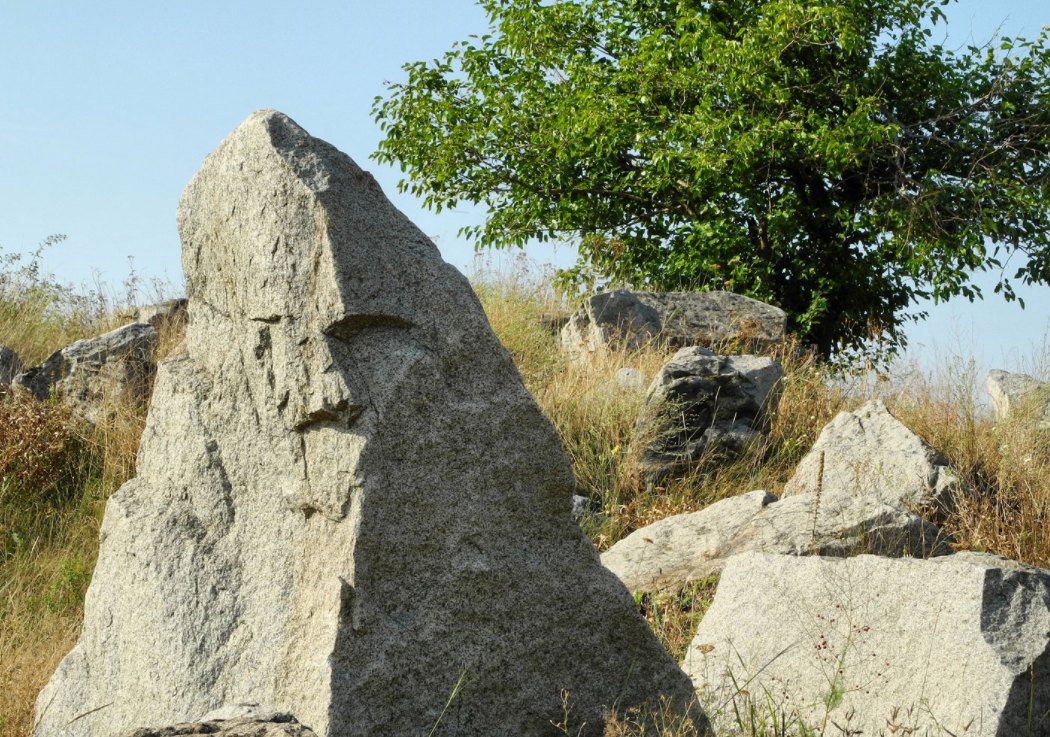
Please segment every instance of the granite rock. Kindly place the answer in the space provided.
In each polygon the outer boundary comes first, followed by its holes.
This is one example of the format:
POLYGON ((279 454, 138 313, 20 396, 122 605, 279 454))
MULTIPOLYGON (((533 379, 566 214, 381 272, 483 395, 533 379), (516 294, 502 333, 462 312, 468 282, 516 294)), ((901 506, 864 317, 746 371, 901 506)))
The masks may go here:
POLYGON ((997 419, 1001 421, 1023 409, 1034 409, 1037 416, 1039 430, 1050 429, 1050 386, 1027 375, 997 370, 990 370, 987 376, 986 383, 997 419))
POLYGON ((751 553, 731 558, 722 574, 715 599, 702 620, 682 666, 691 675, 716 724, 732 721, 735 708, 746 714, 753 705, 769 725, 771 705, 779 715, 797 715, 815 733, 853 735, 965 735, 969 737, 1006 737, 1050 734, 1050 573, 990 555, 963 553, 926 560, 864 556, 844 559, 751 553))
POLYGON ((117 399, 131 397, 134 401, 145 402, 149 392, 149 385, 155 370, 154 356, 159 335, 153 326, 144 322, 134 322, 101 335, 75 342, 54 352, 41 364, 26 370, 15 378, 14 383, 31 393, 37 399, 44 402, 54 393, 74 408, 80 415, 92 422, 98 422, 108 405, 117 399))
POLYGON ((18 374, 22 372, 23 366, 16 352, 4 345, 0 344, 0 388, 8 386, 18 374))
POLYGON ((633 440, 642 476, 651 481, 657 481, 688 468, 708 454, 736 454, 762 437, 766 423, 767 409, 784 369, 772 358, 745 355, 717 356, 702 347, 688 347, 680 350, 660 370, 647 390, 645 404, 637 421, 633 440))
POLYGON ((787 315, 780 309, 747 297, 729 292, 641 292, 619 289, 592 296, 573 314, 562 331, 562 346, 569 354, 579 357, 607 350, 636 350, 648 342, 654 341, 678 346, 705 345, 736 338, 749 343, 766 344, 783 339, 787 315))
POLYGON ((940 506, 949 505, 956 481, 946 459, 891 414, 880 400, 871 400, 853 412, 841 412, 821 432, 815 444, 798 466, 795 473, 785 486, 784 496, 816 492, 819 484, 825 492, 838 492, 874 498, 892 506, 920 507, 932 504, 940 506))
POLYGON ((563 692, 567 693, 571 734, 601 735, 608 707, 629 708, 668 697, 684 712, 693 695, 691 684, 650 631, 621 582, 600 565, 598 553, 571 517, 573 474, 557 433, 525 388, 510 356, 498 341, 464 275, 442 260, 435 245, 387 200, 373 178, 346 156, 276 111, 258 111, 226 138, 189 183, 177 209, 190 310, 184 354, 161 361, 134 478, 109 499, 101 529, 99 561, 87 594, 81 637, 39 696, 35 737, 111 737, 142 725, 184 723, 225 704, 257 702, 294 715, 321 737, 418 735, 500 736, 545 735, 564 717, 563 692))
POLYGON ((790 555, 828 555, 844 557, 868 553, 880 555, 924 557, 951 553, 950 542, 933 524, 909 512, 872 499, 844 494, 824 494, 818 504, 814 495, 799 495, 780 501, 766 491, 755 491, 719 501, 697 512, 672 516, 637 530, 602 554, 602 564, 614 572, 631 591, 673 590, 721 573, 730 557, 747 552, 763 552, 790 555))

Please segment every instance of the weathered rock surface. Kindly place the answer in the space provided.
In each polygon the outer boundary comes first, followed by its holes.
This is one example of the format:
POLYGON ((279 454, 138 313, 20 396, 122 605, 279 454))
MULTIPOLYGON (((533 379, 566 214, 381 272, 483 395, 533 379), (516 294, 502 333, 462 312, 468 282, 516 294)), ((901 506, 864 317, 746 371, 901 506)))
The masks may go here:
POLYGON ((312 730, 302 725, 292 715, 286 714, 274 713, 265 717, 242 717, 225 719, 217 717, 205 717, 200 722, 183 723, 161 728, 147 728, 137 729, 126 733, 123 737, 187 737, 199 735, 214 735, 218 737, 317 737, 312 730))
POLYGON ((842 412, 824 428, 810 452, 805 456, 784 488, 784 496, 816 492, 822 466, 822 487, 825 492, 841 492, 878 499, 892 506, 920 506, 932 503, 943 505, 949 504, 955 478, 946 459, 893 416, 880 400, 871 400, 853 412, 842 412))
POLYGON ((826 734, 877 735, 965 735, 969 737, 1006 737, 1050 734, 1050 573, 990 555, 963 553, 929 560, 895 559, 867 556, 846 559, 780 556, 755 553, 732 558, 723 572, 714 601, 701 622, 683 665, 701 691, 703 703, 726 704, 724 714, 751 699, 761 712, 767 708, 766 691, 781 714, 798 713, 818 734, 827 714, 826 734))
POLYGON ((0 344, 0 388, 9 385, 13 380, 23 369, 22 363, 17 354, 11 349, 4 345, 0 344))
POLYGON ((89 421, 97 421, 105 403, 127 393, 145 400, 149 381, 155 368, 154 357, 158 336, 153 326, 144 322, 134 322, 99 336, 78 341, 55 352, 40 365, 29 369, 17 376, 14 383, 24 388, 40 401, 48 399, 52 392, 56 392, 89 421))
POLYGON ((620 289, 591 296, 572 316, 562 331, 562 347, 572 355, 583 356, 607 349, 635 350, 650 341, 659 341, 681 346, 707 344, 732 338, 740 338, 761 343, 776 342, 784 336, 787 315, 780 309, 747 297, 728 292, 637 292, 620 289))
POLYGON ((1039 429, 1044 430, 1050 428, 1050 386, 1027 375, 997 370, 990 370, 987 376, 986 383, 997 419, 1004 420, 1021 408, 1028 406, 1037 411, 1039 429))
POLYGON ((688 347, 680 350, 664 365, 647 390, 645 405, 636 424, 634 443, 641 448, 638 463, 643 476, 654 481, 683 470, 695 463, 707 452, 736 453, 761 436, 766 422, 766 408, 776 384, 784 376, 781 366, 773 359, 755 356, 717 356, 702 347, 688 347))
POLYGON ((642 372, 636 369, 625 367, 617 370, 614 376, 614 380, 618 388, 627 392, 640 394, 646 391, 650 382, 649 378, 642 372))
POLYGON ((178 298, 166 300, 162 302, 141 307, 136 310, 133 316, 135 321, 148 323, 159 330, 165 325, 175 321, 185 319, 188 309, 188 298, 178 298))
POLYGON ((766 491, 754 491, 717 502, 697 512, 669 517, 635 531, 602 554, 602 564, 614 572, 632 592, 682 588, 689 583, 720 574, 731 556, 753 551, 792 555, 822 554, 843 557, 868 553, 891 556, 911 555, 921 557, 951 553, 949 542, 932 523, 908 512, 873 499, 845 494, 824 494, 817 505, 815 495, 799 495, 781 501, 766 491))
POLYGON ((87 593, 82 637, 39 696, 35 737, 110 737, 141 725, 181 723, 225 704, 256 701, 293 714, 322 737, 430 734, 476 736, 546 735, 563 716, 562 691, 568 691, 571 734, 600 735, 607 706, 625 708, 668 696, 682 707, 693 696, 690 682, 648 629, 629 594, 570 516, 573 474, 557 434, 527 391, 462 273, 443 262, 435 245, 386 200, 374 179, 346 156, 273 110, 251 114, 207 159, 184 193, 177 211, 190 311, 185 354, 161 361, 138 459, 138 475, 110 498, 101 530, 99 562, 87 593))

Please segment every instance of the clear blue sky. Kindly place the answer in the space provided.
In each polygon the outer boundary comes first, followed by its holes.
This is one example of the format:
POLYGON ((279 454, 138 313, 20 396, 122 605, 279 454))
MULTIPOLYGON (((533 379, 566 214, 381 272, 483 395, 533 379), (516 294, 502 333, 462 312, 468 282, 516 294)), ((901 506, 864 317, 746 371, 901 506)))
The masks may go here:
MULTIPOLYGON (((180 193, 207 153, 252 110, 271 106, 285 112, 313 134, 334 144, 375 174, 389 196, 437 242, 448 261, 464 267, 473 257, 470 245, 456 239, 456 230, 482 216, 470 210, 435 215, 421 209, 417 199, 395 193, 399 174, 367 160, 381 136, 369 113, 373 98, 384 92, 384 80, 400 80, 402 63, 437 57, 455 41, 486 30, 484 14, 471 0, 308 1, 302 2, 187 0, 165 3, 119 0, 85 3, 72 0, 0 0, 0 246, 6 251, 26 250, 51 233, 65 233, 69 239, 48 252, 44 266, 66 282, 89 283, 95 270, 112 283, 126 276, 128 255, 142 275, 181 279, 174 211, 180 193)), ((932 319, 910 331, 913 344, 952 348, 951 331, 958 333, 963 351, 973 351, 984 363, 1009 367, 1050 329, 1050 287, 1024 290, 1027 310, 1005 303, 987 288, 989 297, 973 306, 961 300, 932 308, 932 319)), ((963 0, 948 6, 950 44, 987 40, 999 25, 1007 35, 1036 35, 1043 24, 1050 25, 1050 4, 1043 0, 963 0)), ((530 254, 540 261, 550 260, 549 251, 537 249, 530 254)), ((563 249, 557 259, 563 264, 572 257, 563 249)))

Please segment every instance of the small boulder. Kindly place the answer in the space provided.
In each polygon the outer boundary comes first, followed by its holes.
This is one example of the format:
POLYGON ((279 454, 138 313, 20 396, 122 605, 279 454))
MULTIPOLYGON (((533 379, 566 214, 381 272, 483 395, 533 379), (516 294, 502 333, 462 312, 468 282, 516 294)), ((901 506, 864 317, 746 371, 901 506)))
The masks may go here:
POLYGON ((132 317, 135 321, 148 323, 158 330, 177 321, 186 320, 188 308, 188 298, 176 298, 138 308, 132 317))
POLYGON ((598 501, 580 495, 574 494, 572 497, 572 508, 571 512, 573 519, 579 522, 583 522, 589 519, 594 518, 601 514, 602 508, 598 501))
POLYGON ((615 374, 614 379, 616 386, 620 389, 627 392, 638 394, 645 392, 650 382, 649 378, 642 372, 636 369, 625 367, 619 369, 615 374))
POLYGON ((956 480, 945 458, 894 417, 880 400, 871 400, 853 412, 842 412, 824 427, 813 447, 799 464, 794 475, 785 486, 783 496, 817 492, 818 486, 825 492, 839 492, 876 498, 892 506, 923 506, 931 503, 947 505, 956 480))
POLYGON ((983 737, 1050 734, 1050 573, 991 555, 966 553, 926 560, 864 556, 845 559, 752 553, 731 558, 722 574, 713 604, 704 615, 683 663, 705 703, 722 709, 711 717, 716 731, 737 710, 747 714, 752 705, 768 724, 772 715, 792 715, 816 733, 862 735, 961 735, 983 737))
POLYGON ((704 348, 688 347, 680 350, 662 368, 649 387, 643 409, 636 424, 634 444, 641 447, 638 461, 641 475, 648 480, 655 481, 684 470, 699 461, 705 453, 713 452, 735 454, 762 436, 766 419, 766 408, 774 388, 784 374, 780 364, 770 358, 754 356, 717 356, 704 348))
POLYGON ((40 365, 26 370, 15 378, 14 383, 29 391, 39 401, 47 400, 53 392, 59 394, 83 416, 91 422, 97 422, 107 401, 130 392, 145 402, 150 378, 155 368, 154 355, 158 338, 157 331, 149 323, 135 322, 99 336, 78 341, 55 352, 40 365))
POLYGON ((844 557, 867 553, 890 556, 918 556, 950 554, 948 541, 933 524, 913 514, 873 499, 843 494, 823 494, 818 505, 815 495, 800 495, 781 501, 766 491, 755 491, 716 502, 701 511, 666 518, 632 533, 602 554, 602 564, 614 572, 632 592, 682 588, 690 583, 720 574, 731 556, 754 551, 793 555, 823 554, 844 557))
POLYGON ((0 345, 0 387, 4 387, 10 384, 17 375, 22 371, 23 367, 22 363, 17 354, 11 349, 4 345, 0 345))
POLYGON ((990 370, 987 376, 986 384, 996 417, 1000 421, 1004 420, 1021 407, 1028 406, 1038 410, 1039 419, 1038 427, 1041 431, 1050 428, 1050 386, 1024 374, 1012 373, 1001 370, 990 370))
POLYGON ((744 296, 728 292, 638 292, 620 289, 591 296, 572 316, 562 332, 562 347, 577 358, 608 349, 636 350, 649 341, 660 341, 679 346, 701 345, 734 338, 761 343, 777 342, 784 336, 787 315, 778 308, 744 296))

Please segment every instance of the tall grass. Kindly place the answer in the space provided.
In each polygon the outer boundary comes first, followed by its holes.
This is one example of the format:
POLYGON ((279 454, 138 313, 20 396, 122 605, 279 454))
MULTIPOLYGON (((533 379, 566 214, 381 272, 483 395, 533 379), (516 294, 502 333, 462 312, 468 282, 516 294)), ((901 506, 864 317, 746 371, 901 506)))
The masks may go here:
MULTIPOLYGON (((567 314, 572 307, 550 288, 550 281, 519 261, 503 272, 479 263, 472 281, 494 329, 515 360, 524 381, 561 436, 573 466, 580 493, 597 501, 603 511, 583 524, 601 551, 636 529, 669 515, 701 509, 720 499, 759 488, 778 494, 827 421, 877 396, 914 431, 947 456, 961 479, 956 505, 939 524, 965 549, 984 550, 1050 569, 1050 442, 1035 429, 1035 408, 998 423, 979 400, 981 378, 966 360, 946 361, 944 372, 932 376, 901 365, 885 376, 836 374, 790 341, 769 350, 786 370, 766 440, 734 459, 709 459, 677 478, 658 485, 646 484, 635 471, 632 438, 644 396, 615 383, 616 370, 629 366, 652 378, 673 351, 655 343, 633 352, 611 352, 580 361, 567 359, 545 317, 567 314)), ((106 497, 131 476, 146 408, 139 402, 118 403, 98 426, 87 427, 58 402, 40 403, 12 395, 0 398, 0 660, 0 735, 28 736, 35 696, 76 638, 82 615, 83 597, 97 553, 97 531, 106 497)), ((0 340, 34 362, 72 340, 101 332, 122 319, 112 300, 88 309, 73 309, 72 291, 33 291, 32 273, 19 292, 0 290, 0 340)), ((679 590, 635 597, 641 611, 670 653, 680 658, 717 587, 710 579, 679 590)), ((607 735, 681 737, 693 733, 668 715, 625 715, 610 724, 607 735)), ((752 712, 741 715, 731 733, 753 737, 806 734, 799 724, 770 725, 768 710, 752 704, 752 712)), ((162 353, 179 341, 178 327, 162 335, 162 353)), ((730 353, 742 348, 728 343, 719 348, 730 353)))
MULTIPOLYGON (((36 695, 76 640, 82 619, 83 598, 96 560, 98 530, 106 498, 132 475, 147 404, 139 397, 111 397, 97 425, 88 425, 58 399, 40 403, 24 393, 0 390, 0 736, 23 737, 30 733, 36 695)), ((85 293, 60 283, 41 269, 41 252, 61 239, 53 236, 27 258, 0 253, 0 342, 16 351, 27 368, 38 363, 54 351, 77 340, 97 335, 127 322, 135 303, 173 292, 171 286, 154 283, 145 289, 132 271, 118 292, 99 285, 85 293)), ((162 327, 159 352, 170 351, 182 327, 176 324, 162 327)))

